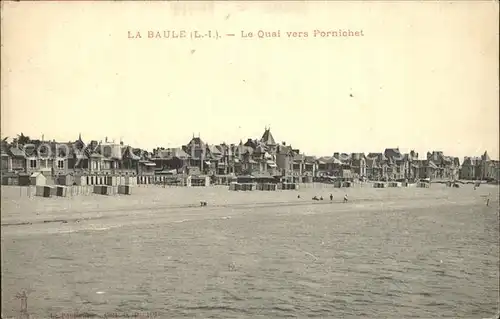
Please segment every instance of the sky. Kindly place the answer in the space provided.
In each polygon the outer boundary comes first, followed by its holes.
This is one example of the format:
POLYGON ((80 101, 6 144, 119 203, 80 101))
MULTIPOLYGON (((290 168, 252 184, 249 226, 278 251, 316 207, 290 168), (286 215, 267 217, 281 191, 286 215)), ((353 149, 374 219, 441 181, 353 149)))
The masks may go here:
POLYGON ((455 156, 478 156, 486 150, 493 159, 499 156, 498 1, 422 2, 361 2, 217 3, 110 2, 106 3, 76 2, 2 2, 1 129, 2 137, 13 137, 21 132, 31 137, 62 141, 75 140, 80 132, 84 140, 113 140, 150 150, 156 147, 176 147, 188 143, 194 134, 207 143, 237 143, 248 138, 260 138, 267 125, 278 142, 285 142, 307 154, 319 156, 331 155, 335 152, 382 152, 386 148, 398 147, 403 151, 416 150, 422 158, 427 151, 437 150, 455 156), (220 38, 148 38, 148 31, 163 32, 167 30, 219 34, 220 38), (314 31, 338 31, 338 29, 364 32, 362 37, 314 37, 314 31), (281 33, 279 38, 258 38, 258 30, 281 33), (289 38, 286 32, 308 32, 308 38, 289 38), (131 38, 129 33, 134 36, 139 32, 143 38, 131 38), (250 31, 255 36, 244 38, 250 31))

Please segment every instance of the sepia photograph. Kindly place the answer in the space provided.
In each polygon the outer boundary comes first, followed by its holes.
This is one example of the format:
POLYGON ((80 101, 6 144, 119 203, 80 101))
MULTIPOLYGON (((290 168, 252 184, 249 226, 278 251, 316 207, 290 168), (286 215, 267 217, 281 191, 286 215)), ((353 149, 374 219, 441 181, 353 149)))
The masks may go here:
POLYGON ((1 1, 1 319, 90 318, 370 318, 379 319, 434 318, 499 319, 500 301, 499 12, 499 1, 1 1))

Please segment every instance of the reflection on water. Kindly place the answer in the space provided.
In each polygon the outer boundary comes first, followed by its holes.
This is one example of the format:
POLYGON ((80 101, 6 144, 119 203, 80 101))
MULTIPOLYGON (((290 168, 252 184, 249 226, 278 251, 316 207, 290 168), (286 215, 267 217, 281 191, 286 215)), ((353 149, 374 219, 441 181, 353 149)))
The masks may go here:
MULTIPOLYGON (((160 318, 278 318, 282 317, 403 318, 433 318, 438 317, 471 318, 491 317, 498 308, 499 228, 496 198, 487 208, 474 194, 443 190, 424 200, 415 200, 409 195, 376 202, 356 202, 356 196, 349 195, 352 203, 314 204, 303 202, 292 205, 256 205, 197 208, 143 209, 137 206, 114 211, 108 219, 87 220, 2 227, 2 313, 7 316, 18 315, 21 305, 15 294, 24 289, 28 291, 28 311, 41 319, 51 314, 73 312, 93 314, 116 313, 158 313, 160 318)), ((64 216, 69 220, 81 218, 81 212, 76 209, 64 216)), ((21 214, 20 220, 30 218, 21 214)))

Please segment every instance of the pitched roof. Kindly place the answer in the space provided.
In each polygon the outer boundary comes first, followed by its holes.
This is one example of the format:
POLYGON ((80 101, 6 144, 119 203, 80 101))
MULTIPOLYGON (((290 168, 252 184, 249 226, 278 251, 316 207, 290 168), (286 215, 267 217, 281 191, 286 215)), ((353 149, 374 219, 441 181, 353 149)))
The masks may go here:
POLYGON ((9 152, 13 155, 11 156, 18 157, 24 157, 25 155, 24 151, 16 147, 11 147, 9 150, 9 152))
POLYGON ((464 157, 464 160, 462 166, 476 166, 480 164, 481 160, 481 158, 479 157, 464 157))
POLYGON ((443 160, 444 163, 448 164, 452 164, 454 161, 453 157, 449 156, 443 156, 442 160, 443 160))
POLYGON ((189 156, 183 149, 179 148, 167 148, 169 149, 164 149, 158 150, 157 154, 157 158, 162 159, 170 159, 175 157, 181 159, 185 159, 189 158, 189 156))
POLYGON ((343 153, 342 152, 339 156, 338 160, 343 163, 346 164, 348 164, 351 160, 352 159, 351 154, 343 153))
POLYGON ((303 161, 305 158, 305 156, 301 154, 294 154, 293 159, 295 161, 303 161))
POLYGON ((352 159, 355 160, 360 160, 361 158, 365 158, 365 154, 363 153, 352 153, 351 156, 352 159))
POLYGON ((367 156, 367 158, 375 158, 379 161, 382 161, 387 160, 386 156, 382 153, 369 153, 367 156))
POLYGON ((399 148, 386 148, 384 152, 384 156, 391 159, 396 160, 400 160, 404 157, 400 154, 399 148))
MULTIPOLYGON (((127 159, 138 160, 140 159, 140 156, 135 154, 133 149, 129 146, 125 146, 122 150, 123 155, 123 159, 127 159)), ((140 151, 139 149, 139 153, 140 155, 140 151)))
POLYGON ((291 146, 285 145, 278 145, 277 153, 280 154, 287 154, 291 152, 292 150, 291 146))
POLYGON ((215 145, 211 144, 213 145, 208 145, 207 147, 210 152, 214 155, 222 155, 222 151, 216 146, 218 145, 215 145))
POLYGON ((242 145, 244 146, 253 148, 253 149, 257 147, 258 143, 256 140, 251 139, 247 139, 247 141, 242 145))
POLYGON ((276 145, 276 143, 273 136, 272 135, 270 131, 270 128, 266 128, 262 137, 261 140, 263 142, 267 145, 276 145))
POLYGON ((193 135, 193 137, 186 146, 190 146, 192 147, 199 148, 203 147, 205 143, 202 141, 200 137, 194 137, 193 135))
POLYGON ((428 166, 434 169, 437 169, 438 168, 434 162, 429 160, 427 164, 428 166))
POLYGON ((314 163, 316 161, 316 157, 312 156, 305 156, 305 159, 306 163, 314 163))
POLYGON ((342 164, 342 162, 338 159, 332 156, 324 156, 319 158, 318 161, 323 164, 342 164))

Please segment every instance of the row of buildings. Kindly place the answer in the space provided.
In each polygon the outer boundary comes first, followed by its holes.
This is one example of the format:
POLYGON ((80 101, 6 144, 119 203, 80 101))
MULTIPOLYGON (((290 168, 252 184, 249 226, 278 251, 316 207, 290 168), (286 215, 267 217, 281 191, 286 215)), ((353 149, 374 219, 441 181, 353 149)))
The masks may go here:
POLYGON ((210 176, 215 182, 224 183, 231 177, 246 175, 275 177, 288 182, 310 182, 336 179, 349 180, 357 179, 380 180, 406 180, 429 179, 499 180, 500 172, 499 161, 491 160, 486 151, 481 157, 465 157, 461 164, 458 157, 447 156, 438 151, 428 152, 425 159, 420 159, 417 152, 401 153, 399 148, 388 148, 379 153, 335 153, 331 156, 316 157, 306 155, 284 142, 280 143, 276 142, 269 128, 266 127, 261 139, 251 139, 234 144, 209 144, 194 136, 187 144, 177 148, 159 148, 149 151, 120 143, 91 141, 85 144, 80 135, 74 142, 60 143, 55 141, 33 140, 23 137, 9 143, 4 140, 1 146, 1 166, 2 176, 39 173, 54 178, 67 175, 83 176, 87 175, 98 176, 103 175, 134 176, 149 179, 160 176, 210 176))

